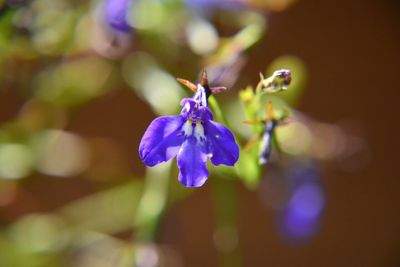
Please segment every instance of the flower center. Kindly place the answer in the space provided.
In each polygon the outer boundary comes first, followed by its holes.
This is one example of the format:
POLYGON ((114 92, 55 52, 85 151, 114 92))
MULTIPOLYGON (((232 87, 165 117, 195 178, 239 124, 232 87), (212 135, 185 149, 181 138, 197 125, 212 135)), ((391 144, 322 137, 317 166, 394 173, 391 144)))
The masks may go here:
POLYGON ((193 122, 192 119, 188 119, 184 125, 183 125, 182 129, 186 137, 190 136, 191 134, 192 136, 193 130, 193 125, 192 127, 193 122))
POLYGON ((193 135, 196 139, 199 142, 203 142, 205 141, 205 137, 204 128, 202 125, 201 120, 197 120, 193 121, 192 119, 188 119, 184 125, 183 124, 182 130, 184 133, 185 137, 189 137, 193 135))
POLYGON ((198 120, 197 119, 196 124, 194 128, 194 134, 198 142, 203 142, 205 139, 204 129, 202 125, 200 120, 198 120))

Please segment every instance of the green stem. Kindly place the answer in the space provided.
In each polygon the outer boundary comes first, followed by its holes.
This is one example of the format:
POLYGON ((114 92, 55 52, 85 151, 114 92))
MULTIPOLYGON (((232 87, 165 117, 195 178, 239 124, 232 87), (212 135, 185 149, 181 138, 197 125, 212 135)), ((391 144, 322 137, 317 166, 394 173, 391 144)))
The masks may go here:
MULTIPOLYGON (((236 222, 236 199, 234 185, 233 181, 222 179, 212 179, 213 192, 215 207, 215 213, 216 223, 214 235, 214 241, 217 249, 220 253, 220 267, 240 267, 240 255, 238 245, 238 232, 236 222)), ((212 96, 210 96, 209 103, 214 112, 216 119, 224 124, 229 128, 229 124, 225 118, 221 109, 216 99, 212 96)))
POLYGON ((238 243, 239 243, 238 236, 238 231, 236 223, 237 219, 236 208, 236 197, 234 185, 232 181, 216 178, 218 179, 212 179, 213 197, 215 205, 215 211, 214 211, 216 220, 215 224, 214 241, 216 247, 220 254, 220 267, 241 267, 241 258, 238 243))

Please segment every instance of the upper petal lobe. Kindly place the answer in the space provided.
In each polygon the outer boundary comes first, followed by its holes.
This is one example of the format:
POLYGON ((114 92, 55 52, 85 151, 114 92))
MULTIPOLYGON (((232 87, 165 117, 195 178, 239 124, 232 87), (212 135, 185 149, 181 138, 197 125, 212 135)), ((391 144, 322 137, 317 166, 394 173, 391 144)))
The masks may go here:
POLYGON ((165 161, 168 161, 176 155, 184 139, 184 135, 182 131, 182 126, 185 121, 183 117, 179 115, 175 116, 164 116, 157 118, 150 124, 142 138, 139 147, 139 153, 140 157, 145 164, 149 166, 153 166, 165 161))

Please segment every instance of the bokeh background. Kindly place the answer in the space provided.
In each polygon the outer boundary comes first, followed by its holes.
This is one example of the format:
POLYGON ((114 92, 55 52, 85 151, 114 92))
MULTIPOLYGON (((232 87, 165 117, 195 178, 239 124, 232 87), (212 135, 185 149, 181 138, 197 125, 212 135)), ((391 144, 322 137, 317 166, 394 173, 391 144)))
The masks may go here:
MULTIPOLYGON (((400 66, 400 34, 399 7, 397 1, 253 1, 250 11, 229 7, 207 7, 173 1, 165 9, 146 5, 133 14, 135 28, 113 28, 103 13, 104 3, 95 1, 1 1, 0 40, 0 266, 133 266, 131 255, 138 266, 400 266, 400 232, 398 156, 398 89, 396 73, 400 66), (209 56, 217 46, 191 38, 190 32, 203 29, 211 40, 216 36, 210 26, 223 36, 231 36, 241 28, 241 12, 255 12, 266 20, 265 34, 246 51, 246 60, 235 59, 235 64, 227 69, 235 81, 227 96, 217 96, 221 104, 230 103, 247 84, 257 85, 259 72, 285 63, 299 67, 292 70, 293 82, 302 79, 302 91, 289 104, 315 125, 307 130, 318 134, 319 147, 343 147, 336 157, 318 149, 310 165, 303 167, 301 153, 283 167, 276 163, 267 166, 257 187, 250 188, 240 180, 218 179, 214 188, 211 181, 199 189, 186 190, 174 178, 169 182, 171 188, 166 210, 151 240, 141 237, 136 214, 141 209, 150 213, 163 205, 156 201, 150 205, 140 206, 146 171, 137 153, 140 138, 151 120, 160 114, 172 114, 179 111, 179 106, 159 105, 166 95, 172 95, 172 104, 188 93, 175 85, 174 76, 196 81, 199 70, 217 60, 209 56), (317 209, 317 216, 299 226, 285 220, 291 202, 281 209, 283 194, 294 175, 309 186, 302 198, 306 206, 317 209), (236 207, 214 201, 222 188, 233 187, 236 207), (215 223, 233 215, 237 230, 227 227, 216 230, 215 223), (160 95, 151 91, 164 86, 172 91, 160 95), (156 18, 152 24, 140 16, 156 18)), ((157 178, 165 179, 155 170, 153 180, 157 196, 157 178)), ((300 131, 295 143, 304 141, 300 131)))

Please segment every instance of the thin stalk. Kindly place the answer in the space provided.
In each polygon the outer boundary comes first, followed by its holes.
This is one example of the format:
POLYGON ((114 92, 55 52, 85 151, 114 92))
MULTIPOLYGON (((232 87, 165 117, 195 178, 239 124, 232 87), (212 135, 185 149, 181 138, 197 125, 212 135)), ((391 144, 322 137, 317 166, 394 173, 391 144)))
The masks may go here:
POLYGON ((241 267, 241 257, 239 247, 239 239, 238 232, 236 206, 237 208, 234 182, 223 179, 212 179, 212 187, 213 193, 215 220, 214 243, 219 253, 220 257, 219 262, 221 267, 241 267))

